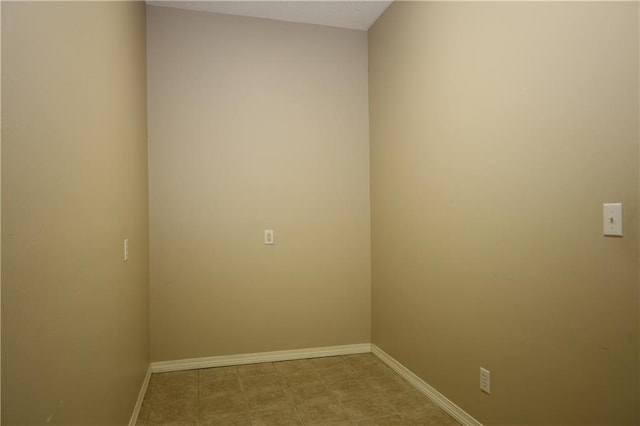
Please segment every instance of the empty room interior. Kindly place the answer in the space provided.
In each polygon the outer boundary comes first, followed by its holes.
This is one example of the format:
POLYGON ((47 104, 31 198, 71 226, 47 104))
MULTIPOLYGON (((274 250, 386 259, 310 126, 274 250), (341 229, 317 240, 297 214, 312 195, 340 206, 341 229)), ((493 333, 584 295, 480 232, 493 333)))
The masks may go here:
MULTIPOLYGON (((588 2, 442 2, 397 0, 382 2, 119 2, 1 2, 1 416, 3 425, 232 424, 195 418, 185 423, 154 421, 144 398, 157 376, 203 371, 242 371, 304 360, 321 365, 364 358, 395 375, 462 425, 640 425, 640 204, 640 3, 636 1, 588 2)), ((342 424, 414 424, 395 411, 360 420, 347 410, 342 424)), ((298 409, 296 421, 275 424, 310 424, 298 409)), ((260 424, 248 405, 246 424, 260 424)), ((314 371, 320 381, 336 371, 314 371)))

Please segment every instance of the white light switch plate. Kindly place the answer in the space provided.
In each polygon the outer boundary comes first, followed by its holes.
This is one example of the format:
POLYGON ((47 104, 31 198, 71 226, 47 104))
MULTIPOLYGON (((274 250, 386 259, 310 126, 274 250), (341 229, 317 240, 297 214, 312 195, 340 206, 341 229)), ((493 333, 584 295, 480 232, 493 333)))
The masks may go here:
POLYGON ((603 206, 603 232, 605 236, 622 236, 623 234, 622 223, 623 225, 622 207, 622 203, 604 203, 603 206))

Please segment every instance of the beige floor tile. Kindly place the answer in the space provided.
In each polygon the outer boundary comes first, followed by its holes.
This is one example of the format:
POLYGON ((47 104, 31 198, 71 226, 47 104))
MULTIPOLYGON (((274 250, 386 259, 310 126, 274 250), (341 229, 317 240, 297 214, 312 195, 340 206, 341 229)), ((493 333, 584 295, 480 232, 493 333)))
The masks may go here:
POLYGON ((411 416, 406 416, 404 417, 411 421, 411 425, 420 426, 459 426, 459 423, 443 410, 438 407, 435 409, 421 412, 411 416))
POLYGON ((365 379, 368 385, 375 389, 377 391, 382 394, 391 393, 396 393, 409 392, 416 389, 407 382, 398 376, 396 375, 389 375, 391 376, 373 377, 369 377, 365 379))
POLYGON ((189 383, 180 383, 178 384, 171 384, 154 387, 156 388, 148 395, 150 402, 167 402, 189 400, 195 401, 198 396, 198 388, 197 384, 189 383))
POLYGON ((383 364, 379 364, 369 363, 357 364, 353 363, 349 365, 361 375, 365 377, 379 377, 396 375, 396 373, 387 366, 383 364))
POLYGON ((205 419, 201 419, 198 423, 198 426, 250 426, 251 424, 249 414, 245 412, 246 413, 239 413, 211 416, 205 419))
POLYGON ((208 398, 203 398, 199 400, 199 415, 200 419, 205 419, 226 414, 241 413, 247 411, 247 401, 243 392, 230 391, 225 393, 220 393, 208 398))
POLYGON ((407 420, 398 415, 393 415, 391 416, 387 416, 379 418, 363 420, 363 421, 357 423, 357 426, 407 426, 412 424, 407 420))
POLYGON ((147 423, 161 423, 185 421, 196 421, 198 417, 198 405, 194 402, 172 402, 170 403, 152 403, 150 411, 147 419, 147 423))
POLYGON ((307 386, 321 381, 321 374, 316 370, 304 370, 298 371, 292 373, 282 374, 282 378, 284 385, 290 387, 294 387, 307 386))
POLYGON ((199 388, 199 398, 207 398, 212 397, 220 393, 237 392, 241 392, 242 388, 238 379, 233 377, 229 377, 225 378, 222 378, 218 381, 201 382, 199 388))
POLYGON ((353 421, 361 421, 370 418, 377 418, 397 414, 396 410, 387 402, 379 396, 375 396, 364 399, 352 399, 341 401, 342 406, 349 417, 353 421))
POLYGON ((275 368, 279 373, 284 374, 299 372, 308 370, 314 368, 312 363, 310 359, 302 359, 300 360, 294 360, 288 361, 274 362, 273 364, 275 368))
POLYGON ((349 380, 328 384, 327 387, 331 393, 336 399, 341 400, 348 399, 369 397, 375 396, 376 391, 363 380, 359 379, 355 379, 353 380, 349 380))
POLYGON ((147 398, 146 394, 140 409, 139 414, 138 412, 137 424, 145 424, 148 418, 150 412, 151 406, 151 401, 147 398))
POLYGON ((237 377, 238 374, 237 369, 234 365, 230 367, 221 367, 202 369, 198 370, 199 378, 200 382, 207 381, 215 381, 221 379, 227 379, 231 377, 237 377))
POLYGON ((165 386, 167 385, 190 384, 198 384, 198 370, 189 370, 187 371, 183 371, 169 372, 157 374, 152 374, 152 379, 154 383, 154 386, 161 385, 165 386))
POLYGON ((273 386, 279 387, 283 385, 283 380, 281 375, 275 374, 268 374, 266 375, 251 376, 245 377, 241 377, 240 381, 243 389, 247 391, 258 388, 275 387, 273 386))
POLYGON ((273 363, 260 363, 258 364, 253 364, 241 365, 237 367, 238 374, 242 377, 253 376, 258 376, 268 374, 275 374, 276 372, 275 368, 273 363))
POLYGON ((305 426, 322 426, 337 422, 344 422, 349 421, 349 418, 338 402, 332 403, 320 402, 311 404, 298 406, 297 411, 305 426))
POLYGON ((141 426, 202 426, 219 425, 226 426, 303 425, 350 426, 403 425, 456 426, 456 421, 429 399, 371 354, 354 355, 204 369, 153 374, 136 423, 141 426))
POLYGON ((310 360, 313 369, 330 369, 338 367, 342 367, 346 366, 346 363, 342 356, 336 356, 332 357, 328 357, 316 358, 310 360))
POLYGON ((288 391, 294 403, 298 405, 321 402, 334 402, 335 399, 327 387, 321 383, 316 383, 308 386, 292 388, 288 388, 288 391))
POLYGON ((240 378, 237 376, 206 376, 200 378, 199 382, 200 386, 205 385, 210 385, 214 386, 217 385, 221 387, 231 387, 236 385, 240 387, 240 378))
POLYGON ((246 393, 249 410, 258 411, 293 406, 293 401, 289 394, 281 387, 272 387, 274 388, 259 389, 246 393))
POLYGON ((151 423, 145 423, 140 426, 199 426, 197 421, 167 421, 169 422, 151 423))
POLYGON ((353 368, 344 364, 344 365, 328 369, 321 370, 321 376, 323 381, 328 384, 335 383, 348 380, 355 380, 361 377, 353 368))
POLYGON ((251 412, 251 418, 252 426, 286 426, 303 425, 294 407, 280 407, 280 408, 269 410, 251 412))
POLYGON ((418 391, 413 389, 409 391, 398 393, 388 393, 382 396, 388 402, 402 415, 408 415, 420 413, 426 411, 431 411, 435 409, 440 409, 430 399, 418 391))
POLYGON ((162 374, 166 374, 164 373, 155 373, 151 374, 147 389, 147 392, 151 390, 156 384, 159 381, 162 374))
POLYGON ((378 364, 383 363, 376 356, 370 353, 366 353, 363 354, 346 355, 342 357, 347 363, 352 364, 378 364))

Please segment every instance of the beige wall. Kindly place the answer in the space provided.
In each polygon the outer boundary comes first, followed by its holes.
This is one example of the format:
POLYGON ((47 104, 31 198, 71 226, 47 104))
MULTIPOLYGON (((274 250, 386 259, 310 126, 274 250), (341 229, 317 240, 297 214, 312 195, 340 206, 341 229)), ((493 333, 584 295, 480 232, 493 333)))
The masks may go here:
POLYGON ((148 10, 150 228, 152 357, 154 361, 370 342, 370 274, 367 65, 367 32, 186 11, 151 6, 148 10), (263 229, 275 229, 276 245, 263 246, 263 229))
MULTIPOLYGON (((0 229, 1 227, 1 184, 1 157, 2 135, 1 128, 2 130, 2 102, 0 101, 0 229)), ((1 348, 1 308, 2 280, 1 261, 0 263, 0 360, 2 352, 1 348)), ((2 2, 0 2, 0 48, 2 44, 2 2)), ((2 419, 1 404, 2 399, 1 392, 1 361, 0 364, 0 424, 2 419)), ((0 54, 0 100, 2 95, 1 85, 2 79, 2 64, 1 66, 2 60, 1 59, 2 55, 0 54)), ((0 237, 0 260, 1 258, 1 239, 0 237)), ((1 53, 1 47, 0 52, 1 53)))
POLYGON ((638 103, 638 3, 403 3, 394 3, 369 32, 372 219, 373 341, 484 424, 638 424, 638 200, 639 196, 638 103), (624 202, 624 238, 602 237, 602 202, 624 202), (482 365, 492 372, 492 394, 488 396, 479 391, 479 369, 482 365))
POLYGON ((143 3, 91 3, 3 2, 2 21, 2 339, 2 425, 24 424, 108 425, 127 424, 149 362, 148 291, 148 232, 146 158, 145 8, 143 3), (122 262, 122 238, 130 240, 130 257, 127 263, 122 262))

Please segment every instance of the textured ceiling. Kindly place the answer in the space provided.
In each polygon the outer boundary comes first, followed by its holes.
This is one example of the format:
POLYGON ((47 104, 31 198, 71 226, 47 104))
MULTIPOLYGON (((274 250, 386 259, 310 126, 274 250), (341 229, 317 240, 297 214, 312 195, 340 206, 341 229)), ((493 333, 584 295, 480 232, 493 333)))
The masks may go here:
POLYGON ((235 15, 264 18, 292 22, 307 23, 362 30, 367 30, 393 1, 391 0, 367 0, 353 1, 349 0, 319 1, 307 0, 299 1, 199 1, 177 0, 168 1, 160 0, 148 0, 147 4, 155 6, 162 6, 235 15))

